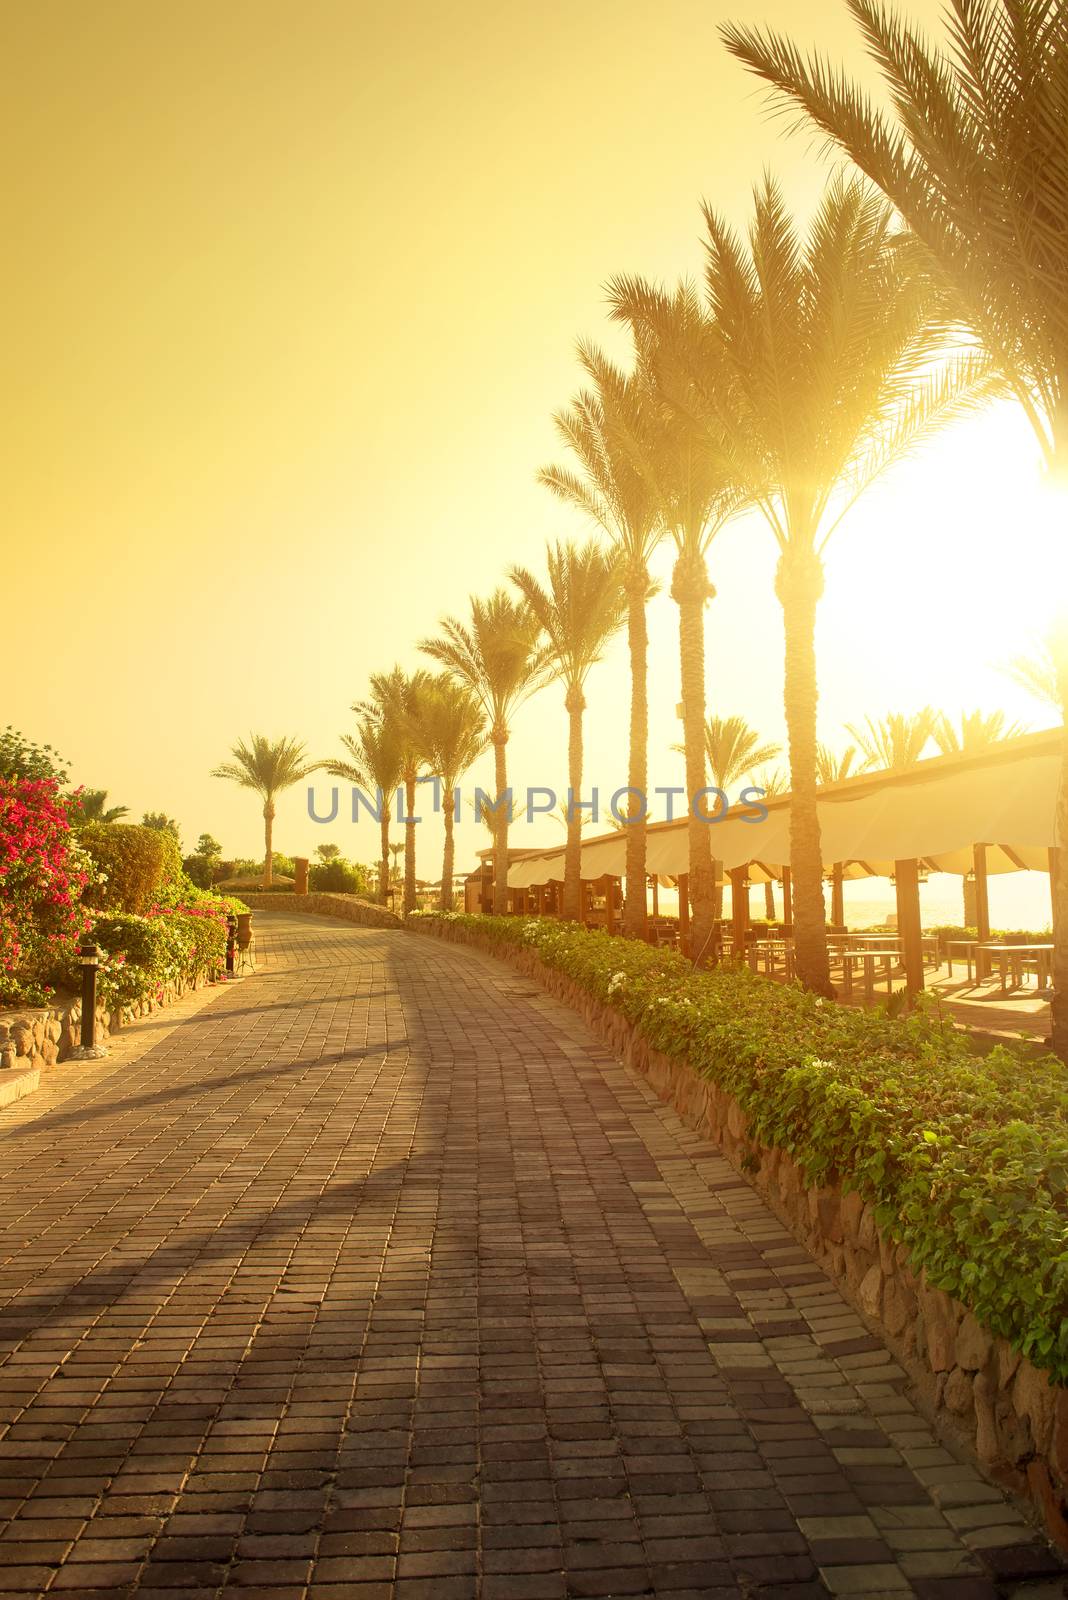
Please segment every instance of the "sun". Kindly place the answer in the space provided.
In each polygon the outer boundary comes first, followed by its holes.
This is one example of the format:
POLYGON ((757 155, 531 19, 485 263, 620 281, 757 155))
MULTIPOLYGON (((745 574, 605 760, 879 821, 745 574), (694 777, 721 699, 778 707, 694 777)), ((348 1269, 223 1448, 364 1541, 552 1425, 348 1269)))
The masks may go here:
POLYGON ((936 437, 861 498, 835 534, 827 553, 827 591, 821 610, 821 684, 836 673, 854 704, 875 715, 929 704, 942 710, 1005 708, 1012 716, 1042 722, 1038 709, 1004 672, 1015 657, 1032 654, 1054 626, 1063 626, 1068 586, 1068 492, 1053 490, 1031 430, 1018 406, 1006 401, 936 437))

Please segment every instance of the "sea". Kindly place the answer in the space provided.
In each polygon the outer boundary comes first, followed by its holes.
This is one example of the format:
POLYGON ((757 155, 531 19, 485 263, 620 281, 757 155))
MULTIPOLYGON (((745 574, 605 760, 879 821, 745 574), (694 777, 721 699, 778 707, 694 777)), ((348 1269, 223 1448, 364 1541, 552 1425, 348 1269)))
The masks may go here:
MULTIPOLYGON (((992 875, 987 879, 991 930, 1003 931, 1023 930, 1041 932, 1051 928, 1051 907, 1048 874, 1034 872, 1018 872, 992 875)), ((848 881, 843 886, 846 923, 853 930, 892 924, 897 916, 894 888, 887 880, 870 878, 848 881)), ((963 882, 959 876, 933 873, 920 885, 921 917, 924 928, 946 925, 960 925, 964 923, 963 882)), ((762 884, 750 887, 750 916, 765 916, 765 896, 762 884)), ((659 905, 664 914, 676 915, 678 902, 675 891, 664 887, 659 890, 659 905)), ((782 917, 782 886, 775 885, 776 915, 782 917)), ((728 886, 724 896, 724 910, 729 916, 731 896, 728 886)), ((830 888, 824 892, 829 914, 830 888)))

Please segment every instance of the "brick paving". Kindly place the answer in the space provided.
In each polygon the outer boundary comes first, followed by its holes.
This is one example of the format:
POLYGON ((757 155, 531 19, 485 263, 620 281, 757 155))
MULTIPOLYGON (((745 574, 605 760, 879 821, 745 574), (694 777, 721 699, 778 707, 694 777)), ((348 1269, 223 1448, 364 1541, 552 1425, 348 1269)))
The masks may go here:
POLYGON ((0 1598, 47 1592, 205 1600, 224 1591, 276 1600, 555 1600, 569 1596, 883 1596, 970 1600, 1062 1594, 1058 1563, 1011 1502, 937 1442, 904 1393, 904 1373, 729 1165, 611 1057, 571 1012, 492 959, 416 936, 261 913, 260 970, 119 1067, 59 1069, 39 1095, 0 1112, 0 1598))

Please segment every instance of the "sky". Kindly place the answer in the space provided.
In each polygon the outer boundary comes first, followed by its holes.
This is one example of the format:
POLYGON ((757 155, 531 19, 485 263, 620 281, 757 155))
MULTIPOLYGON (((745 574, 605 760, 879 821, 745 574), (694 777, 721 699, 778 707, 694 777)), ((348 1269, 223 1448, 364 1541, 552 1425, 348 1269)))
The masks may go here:
MULTIPOLYGON (((250 730, 304 738, 313 757, 331 758, 373 671, 422 664, 417 643, 518 563, 539 567, 547 539, 586 536, 584 523, 535 482, 538 467, 564 458, 551 418, 578 387, 575 339, 592 336, 624 359, 620 330, 606 320, 604 282, 620 270, 666 280, 701 271, 701 200, 745 227, 753 184, 770 168, 803 217, 830 171, 818 148, 771 117, 760 89, 718 43, 717 25, 730 17, 769 22, 867 72, 841 0, 661 0, 657 7, 607 0, 370 6, 358 0, 190 0, 178 7, 131 0, 41 0, 0 10, 7 88, 0 110, 0 176, 8 206, 0 301, 6 376, 0 506, 3 549, 4 722, 63 751, 76 781, 108 790, 111 803, 175 815, 188 850, 206 829, 231 857, 263 850, 257 799, 208 774, 250 730)), ((1040 627, 1049 567, 1037 502, 1038 463, 1025 423, 1005 405, 946 433, 861 502, 834 537, 818 629, 821 739, 841 747, 845 723, 926 704, 1004 710, 1033 727, 1052 719, 998 670, 1040 627)), ((770 740, 782 740, 782 632, 771 538, 759 521, 741 519, 715 543, 706 627, 709 712, 746 715, 770 740)), ((651 782, 680 782, 676 608, 665 593, 651 603, 651 782)), ((624 783, 628 672, 621 638, 589 680, 586 774, 606 793, 624 783)), ((551 685, 518 714, 509 751, 513 783, 565 785, 566 729, 561 689, 551 685)), ((355 860, 376 856, 376 824, 316 826, 299 788, 280 798, 275 847, 304 854, 329 839, 355 860)), ((419 875, 440 875, 440 831, 429 821, 419 834, 419 875)), ((466 819, 458 831, 458 865, 487 841, 486 830, 466 819)), ((517 844, 552 843, 563 830, 548 821, 515 830, 517 844)), ((911 0, 910 14, 934 25, 937 5, 911 0)), ((489 759, 471 777, 490 787, 489 759)))

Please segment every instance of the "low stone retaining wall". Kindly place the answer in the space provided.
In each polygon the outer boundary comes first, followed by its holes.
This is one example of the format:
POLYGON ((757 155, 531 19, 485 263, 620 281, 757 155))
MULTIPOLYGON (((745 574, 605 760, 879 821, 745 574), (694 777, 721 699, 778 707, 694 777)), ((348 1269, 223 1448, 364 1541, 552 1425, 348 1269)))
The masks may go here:
POLYGON ((906 1248, 882 1237, 869 1207, 856 1192, 845 1193, 840 1185, 812 1189, 787 1153, 748 1140, 745 1113, 735 1100, 684 1062, 652 1050, 634 1023, 590 995, 569 977, 545 966, 533 951, 499 946, 454 924, 420 924, 414 931, 473 946, 517 968, 581 1014, 586 1023, 690 1125, 715 1143, 811 1253, 907 1370, 927 1408, 955 1433, 969 1441, 979 1462, 996 1479, 1034 1501, 1052 1538, 1068 1548, 1068 1391, 984 1329, 965 1306, 912 1272, 906 1248))
POLYGON ((245 896, 246 902, 254 912, 259 909, 274 911, 311 913, 332 916, 361 925, 395 929, 403 926, 401 918, 383 906, 349 895, 320 892, 297 895, 289 893, 247 892, 245 896))
MULTIPOLYGON (((65 1001, 59 997, 53 1006, 0 1011, 0 1071, 21 1071, 31 1068, 50 1067, 67 1058, 80 1041, 81 998, 65 1001)), ((179 981, 165 987, 161 998, 148 998, 122 1008, 121 1014, 98 1007, 96 1015, 96 1037, 103 1043, 125 1025, 153 1014, 203 984, 179 981)))

